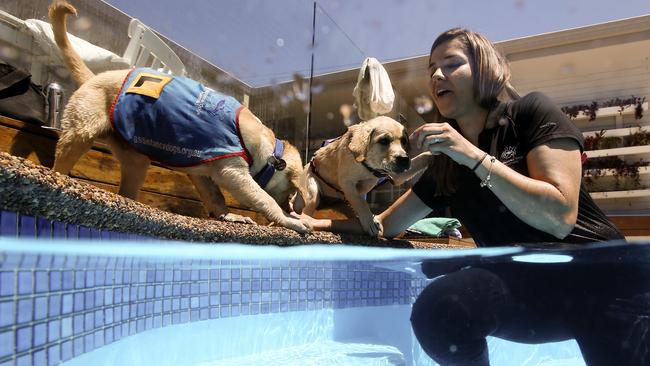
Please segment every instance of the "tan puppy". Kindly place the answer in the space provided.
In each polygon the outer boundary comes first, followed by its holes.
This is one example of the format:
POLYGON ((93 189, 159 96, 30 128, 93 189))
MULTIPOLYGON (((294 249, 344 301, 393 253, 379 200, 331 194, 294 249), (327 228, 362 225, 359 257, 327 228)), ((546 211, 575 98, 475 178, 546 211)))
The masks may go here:
POLYGON ((373 236, 380 235, 382 230, 365 200, 365 196, 383 179, 388 179, 398 186, 427 167, 429 157, 423 154, 415 158, 412 163, 408 154, 409 148, 408 135, 403 125, 389 117, 380 116, 350 127, 345 134, 316 151, 310 163, 305 166, 302 187, 291 204, 296 212, 312 215, 323 197, 346 200, 357 215, 364 231, 373 236))
MULTIPOLYGON (((302 164, 299 152, 285 140, 282 158, 286 166, 277 159, 273 159, 276 140, 274 133, 245 107, 238 109, 238 130, 246 155, 222 156, 214 160, 191 166, 172 168, 189 174, 211 216, 229 221, 249 222, 253 220, 229 212, 219 188, 227 189, 239 202, 260 212, 270 221, 302 233, 311 231, 308 222, 288 216, 279 205, 288 210, 289 198, 297 189, 302 169, 302 164), (273 175, 264 189, 258 185, 251 175, 261 171, 268 164, 273 175), (245 158, 252 161, 249 165, 245 158)), ((70 98, 62 118, 63 131, 56 147, 54 170, 67 175, 82 155, 90 149, 94 140, 101 139, 108 144, 121 166, 121 179, 119 193, 124 196, 135 199, 145 179, 147 169, 151 161, 150 157, 136 150, 112 125, 112 104, 116 103, 130 70, 110 71, 95 75, 88 69, 67 39, 66 18, 68 14, 76 14, 76 9, 64 1, 54 1, 49 10, 56 40, 67 66, 80 87, 70 98)), ((215 108, 209 112, 220 112, 215 108)))

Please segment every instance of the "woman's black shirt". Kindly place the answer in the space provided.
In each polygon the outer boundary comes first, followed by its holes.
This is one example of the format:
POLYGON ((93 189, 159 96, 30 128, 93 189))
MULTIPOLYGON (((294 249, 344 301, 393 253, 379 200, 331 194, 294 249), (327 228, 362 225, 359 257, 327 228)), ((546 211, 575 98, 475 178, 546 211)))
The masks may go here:
MULTIPOLYGON (((455 163, 455 192, 448 196, 434 197, 435 183, 430 174, 426 174, 413 186, 413 192, 439 215, 448 207, 452 216, 459 219, 479 246, 493 246, 523 243, 541 243, 545 242, 582 243, 623 239, 624 237, 597 206, 586 190, 584 183, 581 182, 577 222, 572 232, 563 239, 558 239, 525 223, 518 218, 487 188, 480 188, 480 179, 467 167, 455 163)), ((576 141, 583 151, 583 139, 581 133, 566 116, 547 96, 538 92, 533 92, 516 101, 498 104, 489 114, 487 126, 495 126, 485 129, 479 136, 479 148, 495 157, 504 164, 524 175, 529 176, 526 159, 528 152, 534 148, 555 139, 567 138, 576 141)))

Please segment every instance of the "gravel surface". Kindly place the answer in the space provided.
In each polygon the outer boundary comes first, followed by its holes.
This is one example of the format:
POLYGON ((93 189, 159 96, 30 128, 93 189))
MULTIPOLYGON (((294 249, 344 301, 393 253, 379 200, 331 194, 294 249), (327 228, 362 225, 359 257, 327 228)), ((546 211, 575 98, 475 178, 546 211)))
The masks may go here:
POLYGON ((400 240, 379 240, 363 236, 338 234, 326 232, 316 232, 309 235, 301 235, 285 228, 233 223, 183 216, 159 210, 54 172, 50 169, 36 164, 30 161, 0 152, 0 208, 22 213, 99 229, 130 233, 160 238, 195 242, 218 243, 230 242, 273 245, 324 244, 337 244, 346 243, 356 245, 403 248, 452 248, 448 245, 400 240))

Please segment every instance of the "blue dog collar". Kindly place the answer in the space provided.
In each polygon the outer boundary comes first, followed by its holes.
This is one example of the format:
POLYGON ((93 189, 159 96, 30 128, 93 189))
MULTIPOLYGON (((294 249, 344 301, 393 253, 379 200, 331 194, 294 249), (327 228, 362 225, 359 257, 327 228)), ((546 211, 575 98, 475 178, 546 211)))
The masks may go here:
POLYGON ((254 180, 264 189, 271 179, 275 171, 283 171, 286 167, 286 161, 281 158, 283 154, 284 150, 284 145, 281 140, 277 139, 276 138, 274 151, 272 156, 267 159, 267 164, 263 167, 261 171, 254 176, 254 180))

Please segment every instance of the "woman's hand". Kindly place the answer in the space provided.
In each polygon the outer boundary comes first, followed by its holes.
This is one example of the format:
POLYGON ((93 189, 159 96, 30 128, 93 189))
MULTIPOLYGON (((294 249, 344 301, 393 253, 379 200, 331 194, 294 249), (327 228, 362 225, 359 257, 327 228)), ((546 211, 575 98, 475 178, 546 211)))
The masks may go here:
POLYGON ((429 151, 435 155, 442 153, 448 156, 459 164, 471 167, 480 159, 483 154, 479 148, 473 144, 447 123, 428 123, 419 127, 411 134, 410 138, 413 142, 415 150, 424 151, 429 151))

